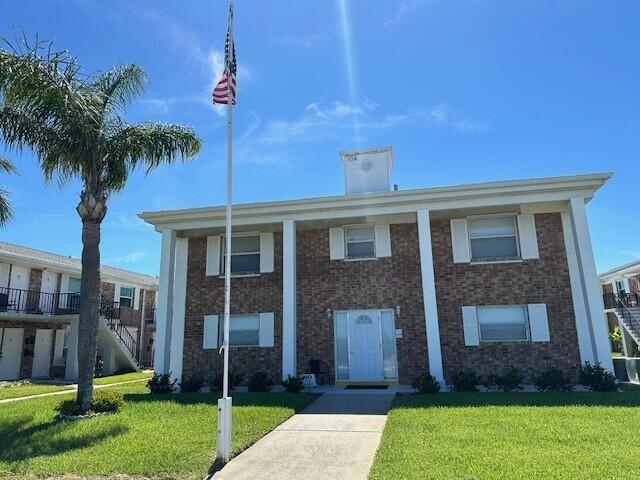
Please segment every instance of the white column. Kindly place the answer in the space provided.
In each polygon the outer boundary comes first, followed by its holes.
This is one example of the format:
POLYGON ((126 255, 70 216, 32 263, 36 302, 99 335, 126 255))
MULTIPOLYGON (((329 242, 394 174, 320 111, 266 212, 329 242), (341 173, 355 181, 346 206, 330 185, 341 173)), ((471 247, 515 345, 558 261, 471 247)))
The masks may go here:
POLYGON ((65 369, 65 380, 72 381, 77 380, 78 372, 78 362, 77 358, 78 348, 78 327, 79 321, 77 317, 76 319, 70 321, 69 329, 69 333, 67 341, 67 351, 65 369))
POLYGON ((171 334, 171 316, 172 312, 175 257, 176 231, 171 230, 163 230, 161 233, 162 237, 161 250, 158 306, 158 310, 155 339, 154 368, 156 373, 163 374, 169 372, 169 357, 171 334))
POLYGON ((421 272, 425 320, 429 366, 430 373, 439 383, 444 383, 441 348, 438 318, 433 261, 432 246, 430 226, 430 213, 428 209, 417 210, 417 215, 421 272))
POLYGON ((172 379, 176 379, 179 383, 182 378, 182 370, 184 343, 185 312, 186 304, 187 267, 188 247, 188 238, 178 238, 176 241, 173 307, 171 327, 170 362, 169 371, 170 369, 172 379))
POLYGON ((593 338, 591 333, 590 320, 586 307, 584 291, 582 285, 582 277, 577 256, 574 233, 569 212, 562 212, 561 215, 566 253, 568 265, 573 306, 575 318, 577 336, 581 362, 595 362, 594 347, 593 338))
POLYGON ((589 324, 593 341, 595 361, 599 361, 604 368, 613 371, 613 366, 609 340, 607 323, 604 312, 604 306, 602 291, 596 269, 586 214, 584 198, 580 197, 574 197, 569 201, 571 222, 575 241, 576 253, 581 274, 582 286, 584 294, 586 310, 590 320, 589 324))
POLYGON ((283 381, 289 375, 296 376, 296 273, 296 226, 294 220, 285 220, 283 223, 283 303, 282 346, 282 373, 283 381))

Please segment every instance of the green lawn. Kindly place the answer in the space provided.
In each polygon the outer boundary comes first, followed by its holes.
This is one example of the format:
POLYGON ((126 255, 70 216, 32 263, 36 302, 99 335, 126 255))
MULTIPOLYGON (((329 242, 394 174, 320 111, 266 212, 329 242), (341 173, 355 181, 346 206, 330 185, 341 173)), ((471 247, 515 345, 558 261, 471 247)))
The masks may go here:
POLYGON ((148 371, 143 371, 141 372, 134 372, 108 376, 95 378, 94 381, 94 385, 103 385, 122 382, 134 380, 138 380, 151 378, 154 372, 148 371))
MULTIPOLYGON (((40 394, 68 390, 73 389, 72 385, 64 383, 47 382, 37 383, 30 383, 10 382, 8 386, 0 388, 0 400, 23 397, 40 394)), ((95 385, 103 385, 128 381, 135 380, 142 380, 152 377, 152 372, 133 372, 128 373, 97 378, 93 380, 95 385)))
MULTIPOLYGON (((121 474, 167 478, 202 478, 213 464, 215 457, 217 394, 179 394, 168 396, 155 396, 147 393, 143 382, 108 388, 125 393, 125 405, 119 413, 75 422, 55 420, 53 406, 67 395, 27 400, 0 406, 0 478, 8 474, 41 476, 63 474, 110 476, 121 474)), ((237 453, 254 442, 294 413, 311 402, 313 397, 303 394, 238 394, 234 396, 233 424, 234 428, 233 451, 237 453)))
POLYGON ((375 479, 635 479, 640 471, 640 443, 636 441, 640 427, 640 389, 629 388, 623 393, 454 393, 448 394, 399 396, 394 400, 369 479, 375 479))

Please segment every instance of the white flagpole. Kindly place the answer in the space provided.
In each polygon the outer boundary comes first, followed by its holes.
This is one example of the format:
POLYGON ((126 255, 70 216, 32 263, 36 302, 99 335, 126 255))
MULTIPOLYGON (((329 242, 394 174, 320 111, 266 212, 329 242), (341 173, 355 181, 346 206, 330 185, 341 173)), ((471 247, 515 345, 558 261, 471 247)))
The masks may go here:
MULTIPOLYGON (((229 331, 230 309, 231 268, 232 210, 232 116, 233 100, 231 90, 231 72, 227 71, 227 193, 226 197, 225 262, 224 266, 225 270, 224 303, 223 350, 224 359, 223 374, 223 396, 218 402, 218 425, 217 456, 225 463, 229 461, 231 453, 231 425, 232 399, 228 396, 229 384, 229 331)), ((233 28, 233 5, 230 1, 229 12, 229 61, 233 61, 234 55, 233 28)))

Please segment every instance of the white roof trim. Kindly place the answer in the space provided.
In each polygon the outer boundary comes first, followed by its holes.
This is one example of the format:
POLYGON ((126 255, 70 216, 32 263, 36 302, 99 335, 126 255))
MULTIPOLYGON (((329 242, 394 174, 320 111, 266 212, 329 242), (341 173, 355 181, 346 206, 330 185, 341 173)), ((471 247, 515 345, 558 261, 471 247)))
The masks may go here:
POLYGON ((640 260, 636 260, 599 274, 600 279, 605 283, 609 283, 605 280, 612 280, 616 277, 621 277, 625 275, 631 275, 640 274, 640 260))
MULTIPOLYGON (((433 210, 440 210, 568 200, 572 197, 582 197, 589 200, 597 190, 611 177, 612 173, 597 173, 592 174, 494 182, 441 187, 325 197, 234 205, 234 225, 245 225, 281 222, 285 219, 302 220, 315 220, 358 216, 414 212, 419 208, 429 208, 433 210)), ((224 206, 209 207, 140 213, 138 217, 160 229, 183 229, 218 227, 224 225, 225 213, 224 206)))
MULTIPOLYGON (((51 253, 40 250, 0 241, 0 263, 15 263, 32 268, 50 269, 60 273, 81 274, 81 260, 71 257, 51 253)), ((159 281, 157 277, 121 269, 101 264, 101 281, 112 283, 122 283, 128 285, 143 287, 157 287, 159 281)))

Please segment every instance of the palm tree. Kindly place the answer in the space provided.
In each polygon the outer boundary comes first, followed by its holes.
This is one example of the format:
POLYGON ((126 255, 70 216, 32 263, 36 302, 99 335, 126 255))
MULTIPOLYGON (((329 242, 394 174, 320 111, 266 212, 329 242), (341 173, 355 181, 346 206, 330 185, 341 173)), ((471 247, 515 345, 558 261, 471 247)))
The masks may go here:
MULTIPOLYGON (((11 219, 12 215, 12 210, 8 200, 9 192, 1 187, 0 188, 0 227, 5 226, 7 222, 11 219)), ((13 165, 9 161, 5 159, 0 157, 0 172, 11 173, 17 173, 17 171, 13 165)))
POLYGON ((100 253, 99 248, 101 224, 107 212, 107 201, 112 194, 123 189, 130 173, 139 166, 147 173, 162 164, 193 157, 200 151, 201 143, 193 130, 179 125, 156 123, 127 124, 123 116, 126 109, 143 90, 147 75, 138 65, 119 65, 108 71, 89 75, 82 74, 77 59, 64 52, 54 52, 51 43, 36 42, 32 45, 22 39, 16 48, 7 42, 8 47, 0 50, 0 135, 9 148, 30 148, 36 155, 46 181, 56 178, 61 186, 76 177, 82 182, 82 189, 76 209, 82 221, 82 270, 79 314, 78 363, 79 367, 77 401, 82 412, 88 410, 92 400, 100 301, 100 253))

